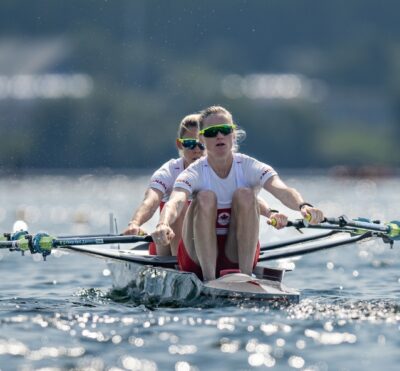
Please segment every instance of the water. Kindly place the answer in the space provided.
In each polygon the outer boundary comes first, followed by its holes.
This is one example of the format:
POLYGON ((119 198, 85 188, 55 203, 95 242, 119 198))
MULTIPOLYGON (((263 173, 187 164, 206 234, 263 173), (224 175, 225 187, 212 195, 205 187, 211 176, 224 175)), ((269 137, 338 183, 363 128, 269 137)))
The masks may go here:
MULTIPOLYGON (((49 257, 47 261, 6 251, 0 251, 0 370, 66 370, 192 370, 225 369, 246 370, 271 368, 277 370, 373 370, 383 367, 387 370, 397 370, 400 359, 400 244, 396 244, 392 250, 380 241, 372 241, 312 254, 297 260, 282 263, 295 269, 284 277, 286 286, 301 289, 301 303, 278 309, 248 302, 227 304, 157 307, 144 306, 138 298, 119 298, 111 292, 112 280, 107 266, 103 260, 82 255, 57 252, 49 257)), ((147 182, 147 177, 115 176, 102 177, 88 175, 79 177, 43 176, 0 179, 0 231, 9 231, 15 219, 26 218, 32 232, 46 231, 52 234, 103 233, 108 231, 109 211, 113 211, 122 229, 140 201, 147 182)), ((293 176, 284 176, 285 181, 299 190, 307 201, 317 204, 330 216, 337 216, 344 213, 351 217, 362 216, 388 221, 400 218, 399 179, 376 181, 293 176)), ((261 242, 298 236, 295 230, 275 231, 262 223, 261 242)), ((285 210, 279 203, 267 197, 273 207, 285 210)), ((157 222, 155 218, 148 223, 149 231, 157 222)), ((298 218, 298 213, 290 211, 290 216, 298 218)))

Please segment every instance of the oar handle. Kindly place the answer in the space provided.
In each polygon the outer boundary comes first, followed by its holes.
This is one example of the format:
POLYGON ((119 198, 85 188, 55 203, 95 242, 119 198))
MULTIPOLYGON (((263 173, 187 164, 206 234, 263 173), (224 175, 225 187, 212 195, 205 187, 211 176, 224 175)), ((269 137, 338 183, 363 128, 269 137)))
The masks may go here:
POLYGON ((292 221, 288 220, 287 225, 287 227, 293 227, 297 229, 306 228, 307 226, 306 222, 302 219, 297 219, 292 221))
MULTIPOLYGON (((292 221, 288 219, 286 227, 293 227, 297 229, 304 228, 308 227, 307 226, 307 222, 302 219, 297 219, 292 221)), ((271 218, 269 224, 274 227, 277 225, 277 222, 275 218, 271 218)))

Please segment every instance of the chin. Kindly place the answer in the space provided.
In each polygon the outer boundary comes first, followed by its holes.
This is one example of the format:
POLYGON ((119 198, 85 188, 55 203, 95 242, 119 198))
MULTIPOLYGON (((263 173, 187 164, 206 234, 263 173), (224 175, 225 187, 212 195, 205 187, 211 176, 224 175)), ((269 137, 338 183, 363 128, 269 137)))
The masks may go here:
POLYGON ((221 147, 216 147, 216 153, 221 154, 223 154, 231 152, 231 149, 226 146, 219 146, 221 147))

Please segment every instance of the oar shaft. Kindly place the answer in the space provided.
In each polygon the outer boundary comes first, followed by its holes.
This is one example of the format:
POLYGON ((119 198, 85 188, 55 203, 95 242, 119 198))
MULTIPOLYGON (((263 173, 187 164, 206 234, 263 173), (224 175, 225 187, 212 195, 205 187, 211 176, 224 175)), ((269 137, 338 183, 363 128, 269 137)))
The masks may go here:
POLYGON ((90 245, 119 244, 127 243, 148 242, 152 242, 152 237, 149 235, 145 236, 125 235, 117 235, 105 236, 107 235, 81 238, 55 238, 44 233, 39 233, 34 236, 29 235, 25 235, 16 240, 0 241, 0 249, 6 248, 14 250, 25 251, 29 250, 33 253, 39 253, 45 256, 50 254, 53 248, 75 245, 76 246, 90 245))
POLYGON ((305 228, 320 229, 325 229, 356 233, 358 234, 363 231, 369 231, 376 232, 390 235, 395 233, 391 230, 397 225, 392 225, 380 224, 366 221, 358 220, 352 220, 344 216, 337 218, 325 218, 323 222, 319 224, 313 225, 302 219, 292 221, 288 221, 287 226, 292 227, 299 229, 305 228))
POLYGON ((356 228, 373 231, 384 233, 389 233, 390 231, 390 227, 386 225, 369 222, 358 221, 352 220, 346 220, 344 221, 340 218, 327 218, 325 222, 341 226, 345 226, 349 227, 356 228))
POLYGON ((19 249, 24 251, 29 250, 30 242, 28 239, 23 238, 23 239, 14 240, 6 241, 0 241, 0 249, 19 249))
POLYGON ((121 236, 121 235, 106 233, 104 234, 93 234, 75 235, 63 235, 55 237, 58 239, 63 239, 72 238, 76 239, 89 238, 109 237, 121 236))
POLYGON ((283 247, 279 249, 272 251, 264 251, 259 257, 258 261, 268 261, 287 258, 293 257, 300 256, 323 250, 345 245, 357 242, 370 237, 372 232, 367 232, 361 235, 353 236, 344 239, 328 241, 314 241, 309 244, 302 245, 298 246, 293 246, 283 247))
POLYGON ((261 246, 260 250, 263 251, 268 251, 285 247, 292 245, 308 242, 325 238, 341 232, 342 231, 336 231, 332 230, 327 232, 316 234, 316 235, 300 237, 282 241, 269 243, 262 246, 261 246))
POLYGON ((126 243, 147 242, 151 242, 152 240, 151 236, 147 235, 148 236, 138 236, 125 235, 121 236, 103 236, 83 238, 71 238, 53 239, 53 247, 59 247, 73 245, 77 246, 88 245, 109 244, 126 243))

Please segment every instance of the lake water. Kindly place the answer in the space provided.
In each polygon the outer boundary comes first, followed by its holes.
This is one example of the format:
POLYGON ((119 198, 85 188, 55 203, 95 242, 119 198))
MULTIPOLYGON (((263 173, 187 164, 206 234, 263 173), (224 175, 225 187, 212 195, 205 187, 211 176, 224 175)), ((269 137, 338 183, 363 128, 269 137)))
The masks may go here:
MULTIPOLYGON (((301 303, 278 309, 255 303, 240 303, 170 307, 146 307, 137 298, 118 300, 111 292, 112 280, 104 260, 77 254, 55 252, 44 262, 40 257, 0 250, 0 370, 179 370, 308 370, 397 370, 400 360, 400 242, 392 248, 377 239, 366 242, 308 255, 296 260, 274 263, 294 268, 285 277, 286 285, 301 290, 301 303)), ((46 231, 53 235, 84 233, 104 233, 109 231, 109 213, 114 212, 120 232, 130 219, 133 210, 140 202, 148 181, 148 174, 141 176, 111 175, 103 175, 0 177, 0 232, 9 232, 15 219, 26 219, 31 233, 46 231)), ((380 180, 330 178, 323 176, 304 176, 285 174, 282 178, 301 192, 306 200, 321 207, 328 216, 347 215, 351 217, 363 216, 386 221, 400 219, 399 178, 380 180)), ((262 223, 260 240, 264 243, 297 236, 298 232, 291 229, 276 231, 262 223)), ((272 207, 288 211, 276 201, 264 194, 272 207)), ((147 226, 149 231, 156 225, 156 219, 152 219, 147 226)), ((287 211, 292 218, 300 217, 297 212, 287 211)))

